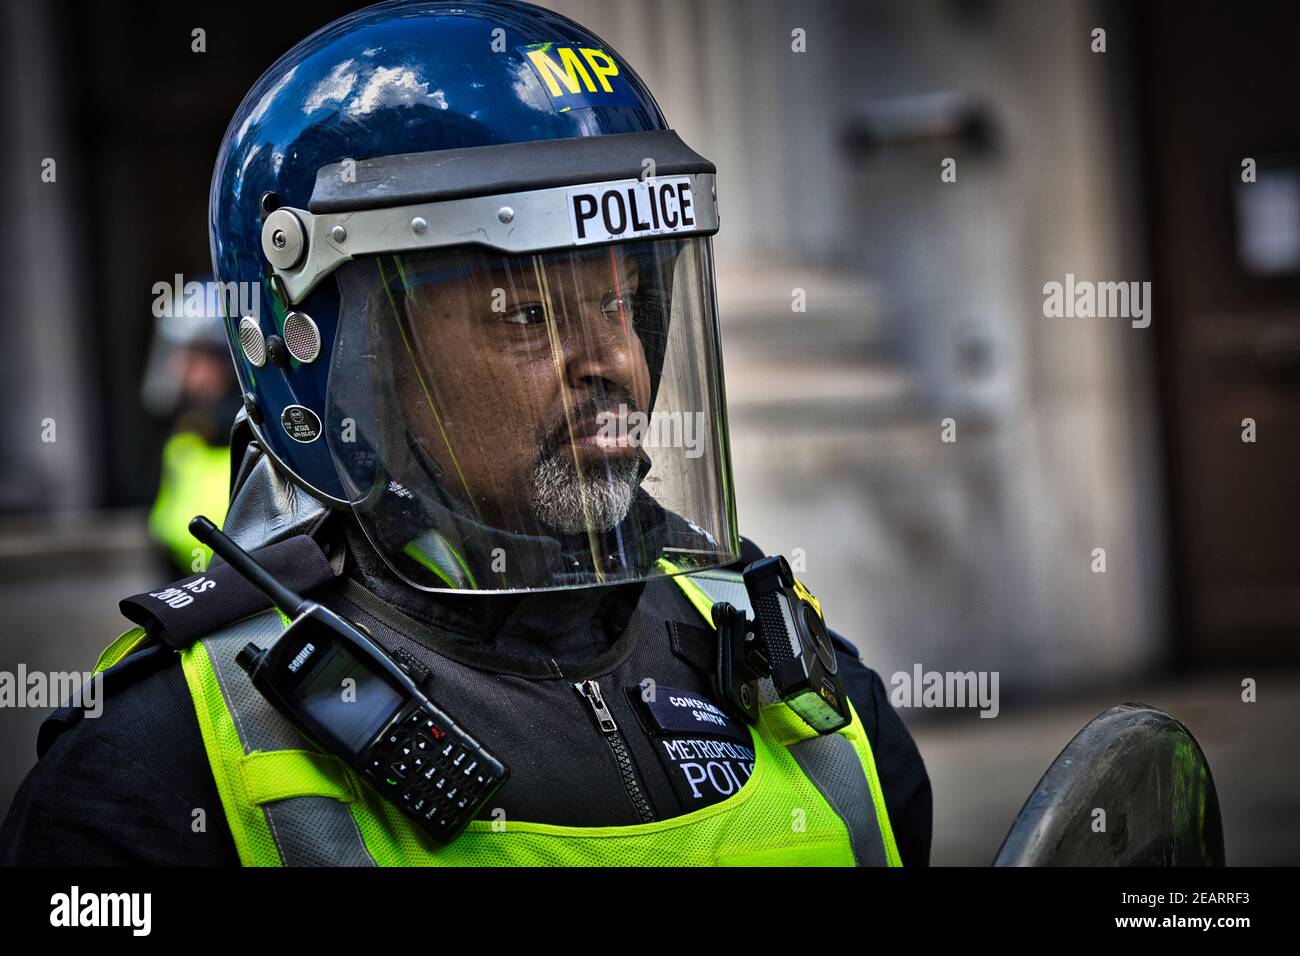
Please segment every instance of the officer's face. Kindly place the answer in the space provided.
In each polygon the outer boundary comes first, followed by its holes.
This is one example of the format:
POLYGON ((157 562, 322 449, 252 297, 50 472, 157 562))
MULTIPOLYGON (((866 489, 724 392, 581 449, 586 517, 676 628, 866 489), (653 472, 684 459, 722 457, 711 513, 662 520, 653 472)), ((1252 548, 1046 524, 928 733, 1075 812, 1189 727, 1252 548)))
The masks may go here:
POLYGON ((404 401, 409 422, 443 472, 443 486, 468 502, 487 523, 516 532, 604 530, 625 516, 639 481, 640 450, 619 424, 629 413, 649 412, 650 378, 643 346, 633 327, 633 300, 639 281, 636 263, 613 247, 568 254, 517 257, 506 266, 500 257, 469 258, 470 274, 421 285, 408 302, 414 350, 423 374, 408 381, 404 401))

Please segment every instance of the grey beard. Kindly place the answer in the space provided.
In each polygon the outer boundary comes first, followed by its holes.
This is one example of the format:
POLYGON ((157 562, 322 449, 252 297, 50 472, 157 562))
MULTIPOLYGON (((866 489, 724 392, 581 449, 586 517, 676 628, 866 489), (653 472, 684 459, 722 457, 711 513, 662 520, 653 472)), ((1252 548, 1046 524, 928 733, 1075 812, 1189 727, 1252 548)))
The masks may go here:
POLYGON ((562 452, 556 452, 543 456, 534 472, 530 498, 534 513, 541 524, 554 531, 565 533, 601 532, 610 530, 623 520, 630 510, 639 482, 639 463, 636 457, 610 459, 608 464, 593 464, 580 475, 571 456, 562 452))

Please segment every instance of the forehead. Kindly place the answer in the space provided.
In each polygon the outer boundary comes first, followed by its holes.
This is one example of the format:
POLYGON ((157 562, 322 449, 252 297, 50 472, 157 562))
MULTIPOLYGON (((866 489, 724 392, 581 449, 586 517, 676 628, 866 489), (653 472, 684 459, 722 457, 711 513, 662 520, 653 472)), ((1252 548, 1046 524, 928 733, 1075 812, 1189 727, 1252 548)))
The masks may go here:
POLYGON ((564 286, 608 285, 616 278, 621 282, 634 281, 639 272, 639 259, 616 245, 533 255, 508 256, 477 248, 404 257, 401 280, 409 290, 431 286, 442 288, 496 286, 537 286, 542 284, 564 286))

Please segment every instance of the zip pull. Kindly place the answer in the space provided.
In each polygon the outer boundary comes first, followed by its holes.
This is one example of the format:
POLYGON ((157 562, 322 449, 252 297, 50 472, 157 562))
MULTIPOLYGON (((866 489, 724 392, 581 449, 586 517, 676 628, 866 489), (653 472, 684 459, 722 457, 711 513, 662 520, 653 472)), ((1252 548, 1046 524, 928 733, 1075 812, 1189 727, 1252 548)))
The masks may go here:
POLYGON ((575 687, 588 701, 597 719, 602 731, 606 733, 616 733, 618 729, 617 725, 602 697, 599 685, 594 679, 575 683, 575 687))

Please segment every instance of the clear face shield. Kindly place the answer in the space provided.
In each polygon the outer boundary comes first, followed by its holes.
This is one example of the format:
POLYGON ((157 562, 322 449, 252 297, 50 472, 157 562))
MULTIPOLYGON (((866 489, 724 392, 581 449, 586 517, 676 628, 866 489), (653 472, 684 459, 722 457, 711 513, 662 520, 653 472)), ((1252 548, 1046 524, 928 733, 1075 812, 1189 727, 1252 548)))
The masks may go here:
POLYGON ((693 236, 657 238, 542 252, 507 253, 478 245, 356 257, 337 268, 341 306, 328 384, 325 428, 329 450, 356 517, 375 548, 401 577, 418 589, 483 592, 582 587, 641 580, 728 563, 738 555, 709 239, 693 236))

